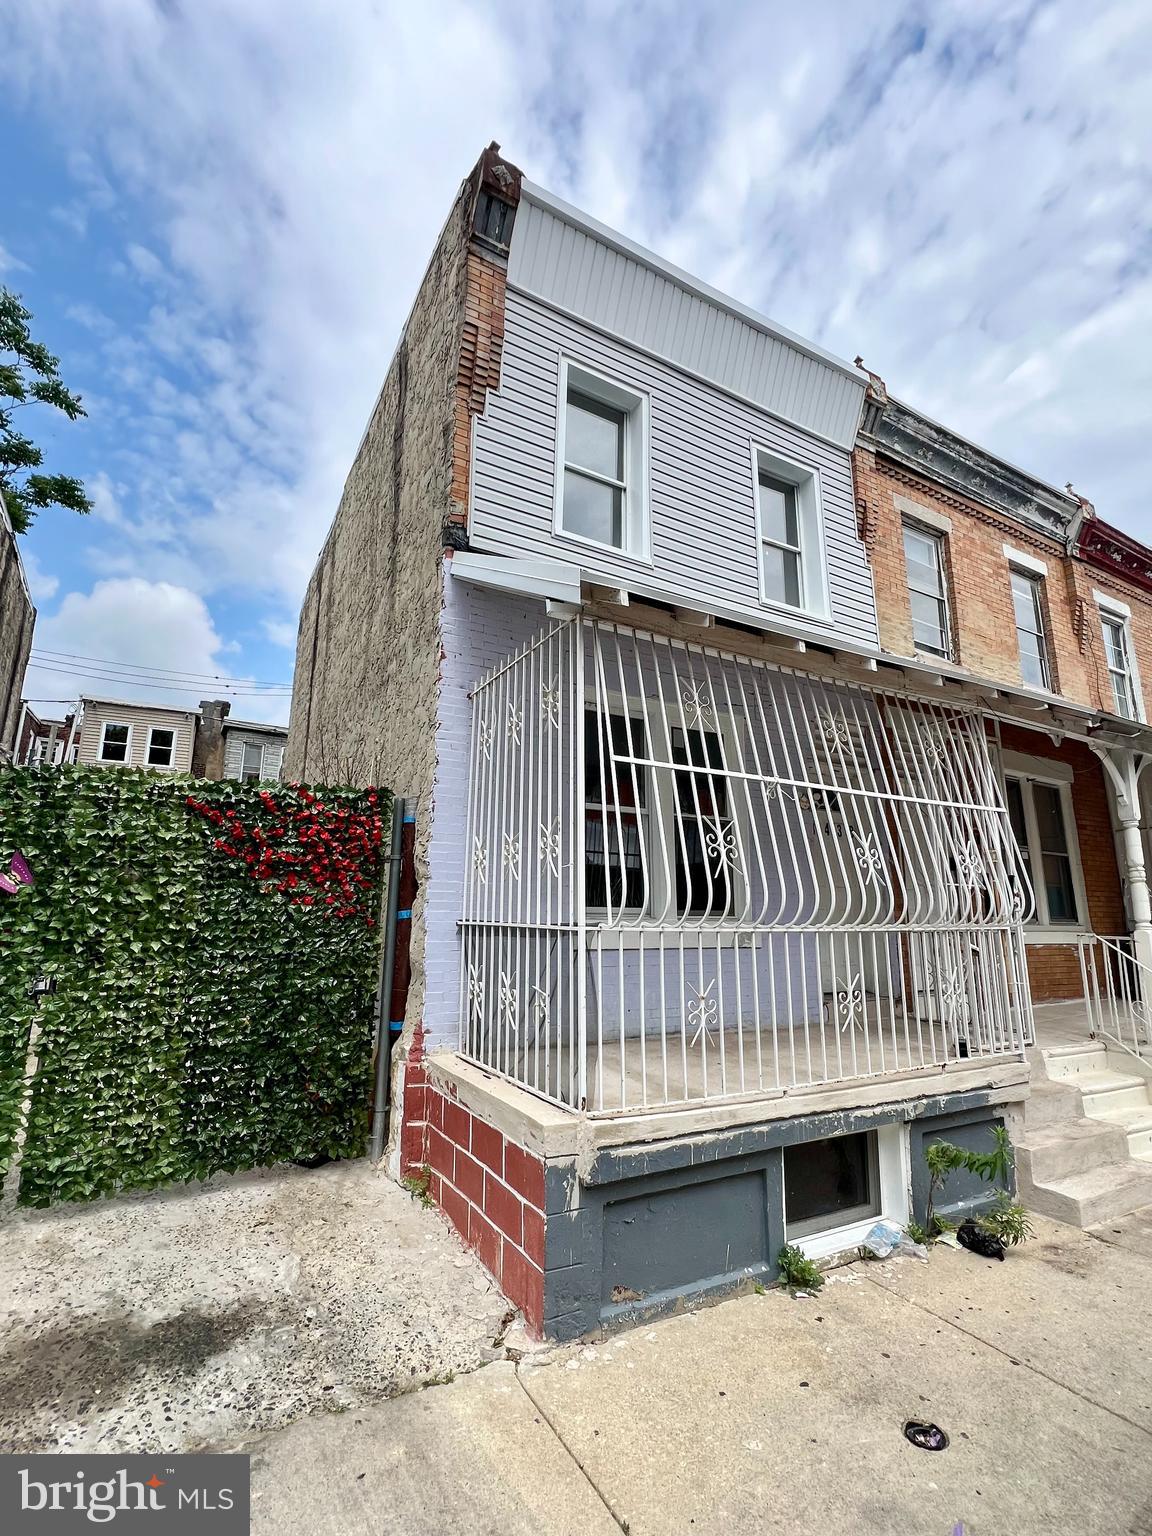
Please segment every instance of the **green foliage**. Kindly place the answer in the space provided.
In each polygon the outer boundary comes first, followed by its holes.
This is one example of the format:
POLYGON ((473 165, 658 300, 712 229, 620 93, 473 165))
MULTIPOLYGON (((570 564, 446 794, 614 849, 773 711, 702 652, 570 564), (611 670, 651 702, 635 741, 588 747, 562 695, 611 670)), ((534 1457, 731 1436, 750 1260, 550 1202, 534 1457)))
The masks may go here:
MULTIPOLYGON (((992 1128, 993 1145, 986 1153, 962 1148, 945 1141, 935 1141, 925 1147, 924 1155, 930 1176, 926 1218, 924 1228, 934 1238, 943 1231, 954 1230, 954 1225, 937 1216, 934 1211, 935 1198, 950 1173, 963 1169, 988 1182, 1006 1184, 1010 1180, 1013 1164, 1012 1146, 1006 1130, 1001 1124, 992 1128)), ((1020 1236, 1004 1238, 1005 1242, 1016 1243, 1024 1240, 1032 1231, 1022 1207, 1015 1206, 1004 1189, 999 1189, 996 1194, 997 1208, 1004 1212, 1009 1208, 1020 1215, 1004 1216, 1010 1230, 1018 1231, 1020 1236)))
MULTIPOLYGON (((39 1206, 297 1159, 358 1155, 363 1151, 377 962, 377 931, 362 914, 378 909, 382 863, 376 843, 360 864, 369 880, 357 915, 341 919, 326 901, 304 906, 238 859, 223 855, 213 822, 187 802, 240 816, 247 826, 267 822, 267 786, 196 781, 134 770, 69 768, 0 771, 0 865, 19 847, 32 865, 35 884, 0 902, 0 1168, 13 1135, 29 1029, 37 1009, 28 992, 37 976, 55 975, 59 990, 39 1004, 40 1054, 22 1161, 20 1201, 39 1206)), ((306 790, 279 785, 274 794, 289 829, 278 851, 299 850, 302 871, 311 856, 300 842, 317 809, 306 790)), ((347 808, 384 836, 388 798, 381 790, 377 808, 363 791, 324 791, 321 806, 347 808)))
POLYGON ((402 1179, 403 1186, 420 1204, 430 1207, 433 1203, 430 1191, 432 1172, 428 1165, 423 1165, 417 1173, 411 1173, 402 1179))
POLYGON ((38 510, 55 505, 84 514, 92 509, 81 482, 71 476, 38 473, 44 457, 40 448, 13 424, 16 410, 37 403, 62 412, 70 420, 86 415, 79 397, 67 390, 58 374, 58 359, 32 339, 29 329, 31 314, 14 293, 0 286, 0 490, 15 531, 26 532, 38 510))
POLYGON ((997 1236, 1008 1246, 1018 1245, 1033 1236, 1033 1228, 1024 1207, 1013 1199, 1005 1189, 997 1192, 994 1208, 977 1217, 978 1225, 997 1236))
POLYGON ((805 1256, 800 1248, 794 1245, 786 1245, 781 1249, 777 1260, 783 1282, 794 1290, 818 1290, 824 1285, 824 1277, 816 1264, 805 1256))
POLYGON ((913 1219, 906 1224, 905 1230, 907 1235, 912 1242, 925 1246, 931 1245, 932 1237, 926 1229, 913 1219))

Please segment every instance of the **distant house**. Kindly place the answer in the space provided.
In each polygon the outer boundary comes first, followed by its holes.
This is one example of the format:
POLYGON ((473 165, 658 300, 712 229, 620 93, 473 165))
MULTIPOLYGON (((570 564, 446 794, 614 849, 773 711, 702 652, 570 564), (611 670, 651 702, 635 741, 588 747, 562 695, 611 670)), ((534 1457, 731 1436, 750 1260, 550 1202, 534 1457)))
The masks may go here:
POLYGON ((22 713, 16 762, 27 765, 73 762, 103 767, 130 766, 213 779, 279 780, 288 728, 259 722, 228 720, 229 701, 203 700, 198 709, 182 710, 169 706, 83 696, 76 719, 42 720, 26 705, 22 713))
POLYGON ((287 736, 287 727, 227 719, 223 722, 224 756, 222 778, 267 781, 280 779, 287 736))
POLYGON ((81 721, 78 733, 77 762, 97 766, 132 766, 177 773, 191 773, 198 718, 198 711, 83 696, 81 700, 81 721))

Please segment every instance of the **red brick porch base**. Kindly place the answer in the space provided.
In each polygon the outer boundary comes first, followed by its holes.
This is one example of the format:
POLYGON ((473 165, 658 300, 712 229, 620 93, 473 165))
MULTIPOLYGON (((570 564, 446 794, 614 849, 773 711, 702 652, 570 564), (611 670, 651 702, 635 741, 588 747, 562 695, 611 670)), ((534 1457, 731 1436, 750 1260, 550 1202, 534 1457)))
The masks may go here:
POLYGON ((427 1166, 431 1173, 429 1193, 468 1246, 472 1248, 511 1302, 520 1308, 531 1335, 541 1337, 544 1317, 545 1179, 543 1162, 466 1109, 451 1094, 429 1084, 423 1060, 422 1038, 418 1034, 406 1063, 403 1125, 401 1135, 401 1172, 406 1175, 427 1166))

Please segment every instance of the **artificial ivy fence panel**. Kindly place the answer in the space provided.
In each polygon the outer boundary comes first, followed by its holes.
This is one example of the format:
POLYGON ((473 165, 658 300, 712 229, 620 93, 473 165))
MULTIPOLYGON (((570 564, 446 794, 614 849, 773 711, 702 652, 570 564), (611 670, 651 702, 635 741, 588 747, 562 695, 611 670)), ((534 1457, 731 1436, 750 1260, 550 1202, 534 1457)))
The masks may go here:
POLYGON ((36 1206, 150 1187, 293 1159, 361 1155, 365 1139, 379 936, 377 928, 390 798, 384 790, 326 790, 175 778, 137 770, 68 767, 0 772, 0 870, 16 848, 25 852, 35 883, 0 899, 0 1160, 14 1128, 30 1024, 39 1021, 39 1055, 22 1158, 20 1200, 36 1206), (57 990, 37 1005, 28 994, 39 976, 53 976, 57 990))

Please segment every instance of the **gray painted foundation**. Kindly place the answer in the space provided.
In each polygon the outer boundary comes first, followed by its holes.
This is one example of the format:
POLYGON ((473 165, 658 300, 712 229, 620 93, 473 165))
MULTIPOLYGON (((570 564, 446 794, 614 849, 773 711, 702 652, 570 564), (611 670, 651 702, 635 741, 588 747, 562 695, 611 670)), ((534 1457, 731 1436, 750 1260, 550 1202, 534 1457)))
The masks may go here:
MULTIPOLYGON (((987 1092, 935 1096, 869 1109, 787 1119, 662 1142, 605 1149, 577 1174, 576 1162, 548 1163, 546 1194, 545 1334, 563 1340, 664 1313, 757 1282, 772 1284, 777 1280, 777 1256, 785 1241, 783 1148, 787 1146, 908 1122, 911 1159, 911 1212, 922 1219, 927 1195, 924 1142, 942 1136, 966 1146, 989 1146, 992 1127, 1003 1122, 1005 1106, 987 1092)), ((988 1185, 958 1173, 950 1179, 936 1209, 951 1219, 988 1202, 988 1185)))

